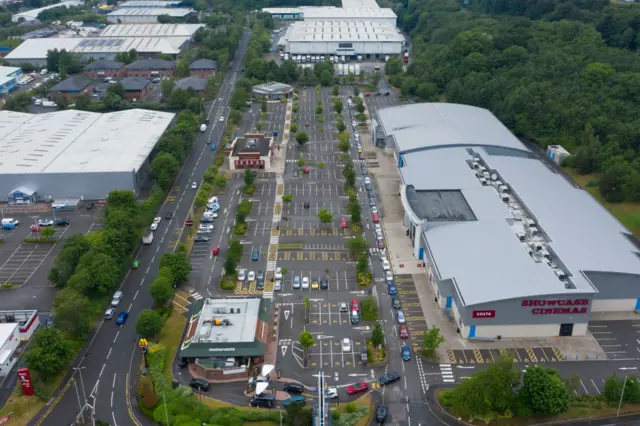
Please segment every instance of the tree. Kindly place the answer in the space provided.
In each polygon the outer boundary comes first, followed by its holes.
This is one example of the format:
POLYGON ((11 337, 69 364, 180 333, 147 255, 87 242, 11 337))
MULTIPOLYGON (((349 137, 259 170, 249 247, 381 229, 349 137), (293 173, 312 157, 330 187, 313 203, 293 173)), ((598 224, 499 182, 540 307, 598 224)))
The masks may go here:
POLYGON ((365 109, 364 104, 360 103, 356 103, 356 111, 360 114, 364 113, 365 109))
POLYGON ((352 237, 347 240, 347 247, 352 255, 356 257, 364 253, 367 253, 369 246, 368 242, 365 237, 359 235, 355 235, 357 236, 352 237))
POLYGON ((24 356, 24 359, 28 368, 39 373, 43 381, 46 381, 67 367, 73 356, 73 352, 70 342, 64 339, 60 331, 54 327, 40 327, 33 335, 28 349, 24 356))
POLYGON ((163 324, 163 320, 159 313, 153 310, 149 309, 144 309, 140 314, 136 322, 136 331, 141 337, 146 338, 151 338, 157 335, 161 331, 163 324))
POLYGON ((170 269, 172 273, 176 283, 188 280, 192 267, 184 251, 179 251, 172 253, 164 253, 160 259, 159 267, 161 268, 166 267, 170 269))
MULTIPOLYGON (((117 262, 111 254, 92 249, 83 255, 79 262, 77 270, 73 277, 69 280, 67 286, 76 290, 88 296, 107 294, 115 290, 119 281, 119 267, 117 262)), ((108 226, 111 220, 116 217, 116 213, 112 213, 104 226, 108 226)))
POLYGON ((229 119, 232 123, 236 125, 240 122, 242 118, 242 114, 239 110, 235 109, 232 109, 229 115, 229 119))
POLYGON ((369 263, 368 254, 365 253, 360 255, 356 264, 356 269, 358 273, 359 274, 363 275, 368 274, 369 270, 369 263))
POLYGON ((571 373, 564 378, 564 384, 567 390, 570 395, 576 393, 578 390, 580 386, 581 380, 579 375, 574 373, 571 373))
POLYGON ((569 405, 569 394, 564 384, 557 371, 552 369, 536 365, 532 365, 526 370, 523 381, 523 386, 520 393, 527 400, 535 415, 544 416, 552 416, 563 412, 567 410, 569 405))
MULTIPOLYGON (((129 190, 114 190, 108 194, 107 199, 107 205, 109 209, 118 209, 127 210, 132 212, 137 209, 137 203, 136 196, 133 191, 129 190)), ((107 216, 109 212, 107 209, 107 216)))
POLYGON ((318 115, 322 114, 323 112, 323 107, 320 105, 318 105, 315 110, 315 114, 318 115))
POLYGON ((244 175, 244 184, 248 186, 253 185, 256 179, 256 175, 254 174, 253 170, 249 169, 246 169, 244 175))
POLYGON ((305 352, 312 346, 316 344, 315 339, 311 333, 306 331, 302 331, 300 335, 299 340, 300 344, 304 347, 305 352))
POLYGON ((227 179, 223 174, 222 176, 221 174, 216 176, 214 182, 214 186, 217 188, 222 189, 226 188, 227 184, 227 179))
POLYGON ((54 323, 60 330, 65 332, 74 338, 80 340, 86 337, 91 327, 90 319, 92 312, 92 308, 89 300, 79 292, 72 288, 65 288, 57 293, 53 303, 54 319, 54 323))
POLYGON ((149 291, 154 301, 158 306, 162 306, 168 302, 173 296, 173 282, 169 278, 158 276, 149 287, 149 291))
POLYGON ((348 140, 343 140, 339 141, 338 146, 339 151, 343 152, 344 153, 348 153, 351 147, 350 146, 349 140, 347 139, 348 140))
POLYGON ((372 332, 372 334, 371 341, 373 345, 378 346, 384 346, 384 332, 380 321, 376 321, 376 323, 372 332))
POLYGON ((243 252, 243 247, 240 241, 237 237, 233 236, 229 241, 228 256, 233 258, 237 263, 241 260, 243 252))
POLYGON ((317 216, 321 224, 328 224, 332 222, 333 218, 333 215, 326 209, 324 208, 319 211, 317 216))
POLYGON ((261 104, 261 109, 262 113, 267 113, 268 109, 267 103, 264 99, 261 104))
MULTIPOLYGON (((339 133, 344 132, 346 128, 344 121, 340 120, 339 122, 338 120, 336 127, 339 133)), ((348 147, 346 151, 342 151, 339 146, 340 151, 344 152, 348 152, 348 147)))
POLYGON ((623 381, 617 377, 615 373, 607 378, 604 384, 604 388, 603 395, 606 401, 610 404, 617 404, 620 400, 622 395, 623 381))
POLYGON ((91 99, 88 93, 85 93, 77 97, 75 102, 76 104, 76 109, 81 110, 85 110, 85 111, 89 109, 91 105, 91 99))
POLYGON ((160 152, 153 160, 151 164, 151 170, 155 183, 161 188, 166 191, 171 185, 177 173, 179 165, 178 161, 169 152, 160 152))
POLYGON ((160 83, 160 87, 162 95, 162 99, 165 101, 169 99, 173 91, 175 84, 175 83, 173 79, 164 80, 163 78, 160 83))
POLYGON ((184 78, 189 76, 189 64, 186 58, 182 58, 177 62, 176 67, 176 76, 179 78, 184 78))
POLYGON ((286 203, 289 204, 293 199, 293 198, 292 194, 288 193, 289 194, 285 194, 282 196, 282 200, 286 203))
POLYGON ((237 264, 233 256, 228 255, 223 265, 225 272, 226 275, 232 275, 236 272, 237 264))
POLYGON ((58 287, 63 287, 74 273, 82 255, 90 249, 89 242, 85 235, 77 234, 67 238, 64 242, 64 246, 56 258, 54 265, 48 275, 48 280, 58 287))
POLYGON ((359 88, 357 86, 353 86, 353 96, 357 98, 358 98, 358 97, 360 93, 359 88))
POLYGON ((309 139, 309 137, 307 133, 303 131, 300 131, 296 133, 295 137, 300 146, 303 146, 309 139))
POLYGON ((203 175, 203 181, 207 183, 208 184, 213 184, 218 173, 218 169, 214 164, 207 169, 203 175))
POLYGON ((338 100, 334 102, 334 110, 337 114, 341 114, 343 110, 343 102, 339 100, 338 100))
POLYGON ((332 89, 332 95, 336 97, 339 96, 340 90, 339 86, 338 85, 334 85, 332 89))
POLYGON ((429 329, 424 331, 423 352, 427 358, 436 359, 436 351, 445 340, 441 334, 439 328, 433 326, 429 329))

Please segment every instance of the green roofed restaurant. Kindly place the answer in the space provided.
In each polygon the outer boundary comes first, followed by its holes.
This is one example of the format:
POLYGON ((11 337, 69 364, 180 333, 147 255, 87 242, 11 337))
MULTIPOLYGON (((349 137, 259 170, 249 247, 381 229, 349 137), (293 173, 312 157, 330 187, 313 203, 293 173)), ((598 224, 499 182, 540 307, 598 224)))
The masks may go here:
POLYGON ((204 378, 210 381, 224 381, 250 377, 255 367, 262 364, 270 332, 268 317, 271 310, 271 300, 261 298, 204 298, 195 304, 185 332, 179 355, 183 364, 187 364, 192 375, 204 378))

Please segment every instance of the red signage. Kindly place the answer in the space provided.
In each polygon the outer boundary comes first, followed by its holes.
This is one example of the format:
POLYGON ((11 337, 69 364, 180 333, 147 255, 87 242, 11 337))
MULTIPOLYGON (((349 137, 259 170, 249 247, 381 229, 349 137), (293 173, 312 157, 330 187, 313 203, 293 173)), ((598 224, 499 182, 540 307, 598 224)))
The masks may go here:
POLYGON ((0 418, 0 425, 7 423, 10 419, 11 421, 11 416, 9 415, 3 416, 5 417, 0 418))
POLYGON ((493 310, 474 310, 472 314, 473 318, 494 318, 497 311, 493 310))
POLYGON ((550 300, 523 300, 521 306, 526 307, 533 307, 532 312, 533 315, 572 314, 586 314, 588 311, 589 299, 554 299, 550 300))
POLYGON ((186 219, 185 222, 185 226, 191 226, 193 225, 193 221, 190 219, 186 219))
POLYGON ((17 371, 18 378, 22 386, 23 392, 26 395, 34 395, 34 391, 33 387, 32 382, 28 368, 22 368, 17 371))

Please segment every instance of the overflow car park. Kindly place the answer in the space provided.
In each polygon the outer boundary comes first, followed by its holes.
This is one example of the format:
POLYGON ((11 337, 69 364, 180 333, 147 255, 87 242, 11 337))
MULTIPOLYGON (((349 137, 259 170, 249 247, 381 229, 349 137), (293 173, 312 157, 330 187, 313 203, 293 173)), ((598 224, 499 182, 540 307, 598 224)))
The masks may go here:
POLYGON ((12 217, 20 222, 14 229, 4 229, 0 231, 0 237, 3 241, 0 245, 0 309, 14 309, 18 306, 25 309, 49 310, 55 294, 48 281, 47 275, 54 263, 55 257, 62 247, 64 239, 76 234, 82 234, 97 230, 101 227, 101 223, 103 211, 98 207, 88 210, 81 206, 76 209, 56 212, 55 219, 65 219, 69 221, 68 225, 52 225, 55 231, 53 238, 60 240, 54 244, 50 243, 24 242, 28 238, 38 238, 39 234, 35 232, 38 221, 55 217, 50 210, 41 210, 15 214, 3 211, 4 218, 12 217))

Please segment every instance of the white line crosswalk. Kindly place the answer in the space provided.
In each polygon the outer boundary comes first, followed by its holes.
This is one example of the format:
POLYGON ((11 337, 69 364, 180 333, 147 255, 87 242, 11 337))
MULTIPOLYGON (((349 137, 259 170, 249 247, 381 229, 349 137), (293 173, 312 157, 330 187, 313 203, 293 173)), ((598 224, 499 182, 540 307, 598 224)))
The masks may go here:
POLYGON ((192 293, 191 292, 191 297, 195 300, 199 300, 203 299, 203 296, 200 294, 196 292, 192 293))
POLYGON ((451 383, 455 382, 455 379, 453 375, 451 364, 440 364, 440 370, 443 382, 446 383, 451 383))

